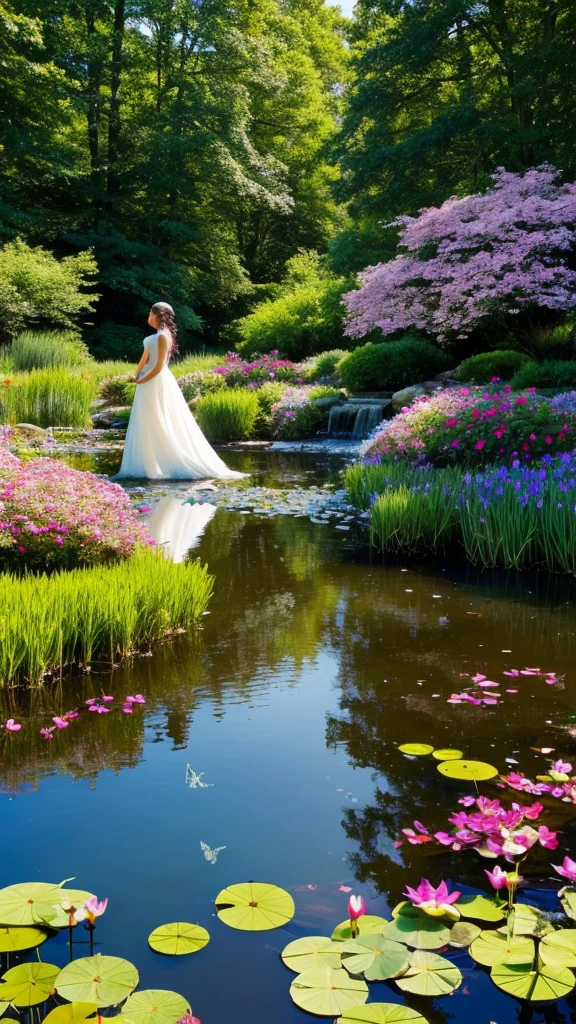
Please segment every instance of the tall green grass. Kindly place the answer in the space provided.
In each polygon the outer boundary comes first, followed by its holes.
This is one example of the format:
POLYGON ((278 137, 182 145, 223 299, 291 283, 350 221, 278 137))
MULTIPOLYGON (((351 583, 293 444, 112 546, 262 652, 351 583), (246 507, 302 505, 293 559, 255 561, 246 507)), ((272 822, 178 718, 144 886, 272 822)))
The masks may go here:
POLYGON ((221 441, 247 439, 253 436, 259 411, 258 394, 246 388, 233 388, 206 395, 199 400, 195 408, 195 415, 202 430, 208 439, 221 441))
POLYGON ((220 366, 224 363, 225 359, 223 355, 203 353, 197 353, 184 356, 176 359, 170 363, 170 369, 177 378, 196 371, 209 370, 215 367, 220 366))
POLYGON ((133 375, 136 368, 136 363, 120 360, 110 360, 108 361, 99 362, 93 361, 87 366, 86 371, 92 377, 99 382, 107 378, 125 375, 133 375))
POLYGON ((12 342, 11 353, 14 370, 18 372, 53 367, 83 367, 91 361, 88 350, 79 337, 73 331, 25 331, 12 342))
POLYGON ((65 369, 56 367, 51 369, 37 370, 14 378, 11 384, 0 389, 0 399, 5 420, 12 422, 29 422, 45 428, 51 426, 90 427, 90 403, 96 398, 98 389, 96 381, 88 375, 75 374, 65 369))
POLYGON ((111 566, 99 566, 51 575, 19 577, 7 574, 0 574, 0 686, 24 680, 35 686, 47 672, 59 671, 75 663, 86 663, 98 655, 112 659, 127 655, 145 643, 158 640, 174 629, 187 628, 198 620, 206 608, 212 593, 213 578, 198 561, 173 564, 159 552, 145 551, 128 561, 111 566))

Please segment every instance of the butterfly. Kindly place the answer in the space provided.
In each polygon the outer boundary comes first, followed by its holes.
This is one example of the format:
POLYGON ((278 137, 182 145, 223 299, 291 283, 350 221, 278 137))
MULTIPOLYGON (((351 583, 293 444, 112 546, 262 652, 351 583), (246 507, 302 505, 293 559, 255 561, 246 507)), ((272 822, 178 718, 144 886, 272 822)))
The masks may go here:
POLYGON ((204 842, 200 841, 200 845, 203 852, 206 860, 210 863, 214 865, 216 863, 218 854, 227 848, 223 846, 212 849, 204 842))
POLYGON ((212 784, 205 783, 201 781, 204 773, 196 773, 188 763, 186 766, 186 772, 185 781, 189 788, 207 788, 213 786, 212 784))

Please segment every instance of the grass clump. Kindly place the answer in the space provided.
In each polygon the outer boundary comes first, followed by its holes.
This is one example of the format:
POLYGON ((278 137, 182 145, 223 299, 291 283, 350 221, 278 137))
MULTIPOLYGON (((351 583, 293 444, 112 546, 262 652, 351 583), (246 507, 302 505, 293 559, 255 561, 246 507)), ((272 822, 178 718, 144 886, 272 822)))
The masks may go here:
POLYGON ((222 354, 197 353, 187 355, 170 362, 170 368, 174 375, 177 379, 185 375, 199 371, 206 370, 210 370, 222 364, 223 358, 222 354))
POLYGON ((514 390, 521 390, 529 388, 546 389, 561 391, 576 388, 576 360, 567 361, 559 360, 548 360, 540 363, 529 362, 514 375, 511 382, 514 390))
POLYGON ((90 405, 97 395, 97 382, 86 374, 75 374, 61 367, 54 367, 49 369, 35 370, 28 374, 17 377, 9 383, 5 382, 0 395, 5 420, 15 423, 22 422, 32 423, 44 428, 52 426, 67 426, 83 428, 91 426, 90 405))
POLYGON ((440 372, 451 367, 450 359, 445 354, 428 342, 417 338, 408 337, 397 341, 375 344, 369 343, 353 351, 340 361, 338 369, 345 387, 352 392, 375 391, 394 391, 431 378, 440 372))
POLYGON ((111 566, 99 566, 58 573, 48 576, 0 574, 0 599, 2 610, 0 621, 0 686, 26 680, 33 685, 39 684, 45 674, 61 670, 76 663, 87 663, 97 656, 106 656, 112 660, 129 654, 145 643, 158 640, 174 630, 191 627, 205 611, 212 593, 213 578, 198 561, 173 564, 159 552, 143 551, 129 561, 111 566))
POLYGON ((349 353, 342 349, 335 349, 324 352, 319 355, 308 360, 304 367, 306 383, 312 383, 327 378, 332 378, 338 375, 335 369, 338 365, 349 353))
POLYGON ((259 412, 258 398, 255 391, 244 388, 232 388, 218 391, 200 398, 195 407, 195 414, 202 431, 209 440, 218 440, 222 441, 247 439, 253 436, 259 412))
POLYGON ((88 350, 76 333, 70 331, 66 332, 52 331, 25 331, 12 342, 11 353, 13 367, 16 372, 23 372, 54 367, 83 367, 91 362, 88 350))
POLYGON ((461 364, 459 369, 461 381, 479 385, 489 383, 495 378, 508 382, 518 371, 530 361, 526 354, 511 350, 497 350, 479 354, 464 360, 461 364))

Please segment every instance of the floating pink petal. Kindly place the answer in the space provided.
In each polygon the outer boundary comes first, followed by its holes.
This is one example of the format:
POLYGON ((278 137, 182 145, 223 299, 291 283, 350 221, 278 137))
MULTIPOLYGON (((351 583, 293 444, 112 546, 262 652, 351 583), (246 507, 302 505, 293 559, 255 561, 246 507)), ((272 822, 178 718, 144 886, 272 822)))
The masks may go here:
POLYGON ((507 676, 518 677, 520 674, 518 670, 516 669, 506 671, 506 669, 503 674, 507 676))
POLYGON ((352 891, 352 887, 343 885, 339 885, 339 891, 343 892, 348 893, 352 891))
POLYGON ((106 695, 101 698, 103 702, 112 702, 114 699, 114 697, 109 695, 106 695))
POLYGON ((505 691, 508 693, 515 694, 519 692, 518 689, 516 689, 510 688, 505 691))
POLYGON ((12 717, 5 722, 5 728, 9 731, 15 732, 20 730, 22 728, 21 724, 15 722, 15 721, 12 717))

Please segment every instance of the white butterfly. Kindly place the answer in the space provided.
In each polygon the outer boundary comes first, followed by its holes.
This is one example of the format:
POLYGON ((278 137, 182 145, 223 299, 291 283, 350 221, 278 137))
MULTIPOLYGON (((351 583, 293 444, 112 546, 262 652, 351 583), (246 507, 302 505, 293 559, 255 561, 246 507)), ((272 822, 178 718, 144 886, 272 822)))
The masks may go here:
POLYGON ((218 854, 227 848, 226 846, 222 846, 212 849, 204 842, 200 841, 200 845, 203 852, 206 860, 214 865, 216 863, 218 854))
POLYGON ((185 781, 189 788, 207 788, 213 786, 212 784, 205 783, 201 781, 204 773, 196 773, 188 763, 186 766, 186 772, 185 781))

